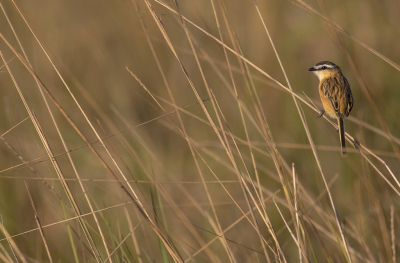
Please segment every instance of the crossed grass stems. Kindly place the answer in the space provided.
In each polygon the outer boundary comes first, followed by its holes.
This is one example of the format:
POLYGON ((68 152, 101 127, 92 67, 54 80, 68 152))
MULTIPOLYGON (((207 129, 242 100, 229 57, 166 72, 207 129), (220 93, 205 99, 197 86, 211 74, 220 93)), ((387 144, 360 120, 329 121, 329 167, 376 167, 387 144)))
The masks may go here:
MULTIPOLYGON (((199 96, 195 87, 187 74, 185 74, 198 100, 197 104, 201 106, 208 119, 202 121, 212 127, 219 139, 222 146, 229 156, 231 163, 229 167, 238 175, 238 181, 240 182, 246 197, 251 198, 246 200, 248 206, 252 207, 251 203, 256 206, 247 213, 242 212, 247 219, 257 231, 267 259, 269 262, 268 254, 264 245, 269 246, 269 244, 261 235, 256 224, 251 223, 256 221, 252 211, 257 210, 270 231, 270 236, 275 243, 276 248, 270 248, 279 260, 286 262, 285 256, 277 239, 276 233, 273 229, 266 212, 264 204, 263 191, 267 191, 270 196, 275 196, 276 199, 288 208, 292 215, 292 220, 296 230, 297 238, 290 230, 289 226, 286 225, 299 249, 300 260, 308 261, 304 251, 306 245, 304 242, 304 232, 302 238, 302 220, 307 220, 302 214, 299 219, 300 212, 297 208, 296 193, 296 186, 291 186, 287 177, 286 179, 285 172, 293 175, 293 183, 297 182, 294 167, 290 168, 281 157, 268 126, 266 119, 262 110, 260 101, 249 74, 249 66, 257 70, 276 84, 292 95, 307 135, 317 164, 321 173, 322 178, 326 187, 326 193, 329 195, 336 225, 336 229, 339 234, 344 254, 348 262, 352 262, 351 255, 360 256, 357 252, 348 247, 332 197, 329 190, 329 185, 325 179, 322 168, 319 161, 318 156, 306 123, 301 107, 298 103, 299 100, 318 113, 318 109, 303 97, 293 92, 290 84, 266 26, 256 3, 254 2, 263 25, 268 36, 286 79, 287 83, 287 87, 277 81, 241 55, 240 47, 235 44, 233 49, 224 44, 220 31, 220 39, 214 37, 202 29, 180 14, 178 8, 173 9, 162 2, 156 0, 156 3, 160 4, 176 14, 185 32, 200 70, 201 68, 195 48, 195 40, 186 27, 187 22, 199 29, 208 36, 212 38, 224 48, 225 55, 231 78, 233 71, 227 55, 227 51, 235 54, 241 67, 240 69, 243 75, 248 77, 248 86, 254 109, 247 109, 246 104, 237 97, 237 91, 233 79, 230 91, 237 99, 238 107, 239 107, 243 124, 245 124, 244 115, 250 119, 266 141, 269 150, 269 154, 260 149, 250 142, 248 135, 246 130, 246 140, 243 140, 232 134, 219 107, 217 100, 208 86, 204 75, 202 74, 213 110, 217 117, 219 123, 215 123, 204 104, 206 102, 199 96), (256 150, 273 159, 278 172, 277 178, 282 184, 286 199, 285 202, 263 188, 259 183, 258 176, 256 176, 257 182, 252 181, 249 170, 244 173, 240 170, 236 159, 240 158, 245 166, 244 158, 237 147, 236 141, 244 144, 249 147, 254 168, 258 166, 255 162, 252 151, 256 150), (232 143, 237 150, 231 149, 232 143), (252 218, 246 217, 250 214, 252 218), (231 142, 227 139, 230 138, 231 142)), ((109 136, 101 138, 92 125, 92 129, 98 138, 96 142, 90 142, 84 138, 78 128, 69 117, 32 69, 25 54, 21 55, 12 47, 4 36, 0 35, 4 42, 11 48, 15 55, 31 74, 35 79, 41 92, 44 91, 51 99, 64 116, 85 141, 85 145, 58 155, 53 154, 34 114, 29 110, 29 106, 25 103, 26 108, 32 121, 35 125, 45 147, 48 151, 48 157, 41 158, 12 167, 2 171, 0 173, 8 172, 26 166, 30 167, 34 164, 50 159, 60 177, 59 179, 64 183, 64 188, 68 193, 68 187, 65 182, 66 180, 59 169, 55 158, 63 154, 69 154, 70 152, 88 146, 95 154, 96 150, 91 145, 99 141, 108 152, 109 156, 113 161, 114 159, 103 141, 104 140, 123 132, 121 131, 109 136)), ((178 124, 172 121, 172 126, 183 138, 187 140, 193 156, 196 161, 199 157, 207 165, 198 150, 200 146, 186 134, 180 112, 191 114, 184 109, 193 105, 182 108, 177 106, 167 83, 166 85, 170 94, 171 103, 153 94, 146 88, 145 89, 163 110, 161 104, 157 101, 162 99, 164 103, 168 103, 176 109, 169 113, 164 114, 159 117, 136 126, 137 127, 156 120, 167 117, 172 114, 176 114, 179 119, 180 129, 178 124)), ((155 225, 150 216, 144 209, 144 207, 132 187, 128 190, 121 184, 132 201, 150 224, 162 241, 170 254, 176 262, 182 262, 182 258, 179 254, 162 227, 155 225)), ((367 162, 374 168, 398 195, 400 195, 397 189, 372 162, 365 153, 370 155, 383 164, 398 186, 400 185, 393 173, 384 161, 367 148, 359 143, 356 139, 349 134, 345 134, 347 139, 356 150, 361 149, 360 153, 367 162)), ((318 16, 332 28, 336 31, 344 33, 361 45, 394 67, 399 70, 398 65, 383 56, 352 36, 300 0, 293 3, 318 16)), ((145 0, 146 5, 158 26, 171 50, 175 55, 178 62, 182 67, 182 71, 186 73, 184 66, 181 62, 160 20, 155 13, 149 1, 145 0)), ((228 240, 224 237, 224 233, 228 229, 222 230, 214 207, 213 212, 216 219, 217 226, 215 226, 216 233, 221 233, 215 238, 220 238, 229 257, 231 262, 235 261, 227 244, 228 240)), ((97 250, 96 246, 91 239, 89 231, 85 230, 89 244, 91 244, 91 250, 96 257, 98 262, 102 261, 100 254, 97 250)), ((89 120, 65 82, 64 83, 66 87, 85 117, 88 123, 91 124, 89 120)), ((383 134, 392 142, 399 141, 384 128, 383 134)), ((108 256, 106 260, 112 261, 111 257, 113 253, 109 251, 106 242, 104 245, 108 256)), ((13 78, 12 72, 7 65, 7 62, 1 53, 3 60, 11 77, 13 78)), ((62 77, 42 46, 43 50, 62 80, 62 77)), ((76 207, 76 214, 78 219, 84 217, 76 207)), ((224 15, 224 20, 230 29, 230 23, 228 18, 224 15)), ((80 221, 83 229, 87 229, 86 222, 80 221)), ((124 183, 129 186, 130 181, 124 176, 124 183)), ((104 242, 105 239, 98 224, 99 232, 104 242)), ((208 192, 208 198, 213 208, 213 203, 210 195, 208 192)), ((114 160, 115 166, 120 170, 120 174, 123 175, 122 171, 114 160)), ((74 203, 72 195, 67 193, 72 203, 74 203)), ((203 177, 201 177, 206 191, 207 187, 203 177)), ((121 181, 114 175, 114 181, 119 182, 121 181)), ((395 152, 398 153, 398 149, 392 144, 395 152)), ((152 48, 154 57, 157 61, 157 56, 152 48)), ((232 39, 232 43, 236 43, 237 39, 232 39)), ((31 31, 39 44, 41 43, 31 31)), ((95 215, 93 208, 90 214, 95 215)), ((218 19, 214 8, 214 13, 218 22, 218 19)), ((114 173, 108 168, 110 175, 114 173)), ((13 79, 16 87, 18 89, 15 79, 13 79)), ((332 238, 338 240, 338 238, 332 235, 332 238)), ((148 36, 146 29, 144 29, 146 36, 148 36)), ((98 159, 102 159, 97 153, 98 159)), ((231 199, 239 207, 235 200, 231 199)), ((131 128, 124 130, 127 131, 133 129, 131 128)), ((150 47, 151 43, 147 37, 150 47)), ((22 100, 23 96, 19 90, 22 100)), ((200 168, 198 168, 199 173, 201 174, 200 168)), ((83 179, 76 179, 81 182, 83 179)), ((19 46, 23 50, 22 45, 19 46)), ((162 68, 160 71, 163 74, 162 68)), ((222 182, 219 183, 223 186, 222 182)))

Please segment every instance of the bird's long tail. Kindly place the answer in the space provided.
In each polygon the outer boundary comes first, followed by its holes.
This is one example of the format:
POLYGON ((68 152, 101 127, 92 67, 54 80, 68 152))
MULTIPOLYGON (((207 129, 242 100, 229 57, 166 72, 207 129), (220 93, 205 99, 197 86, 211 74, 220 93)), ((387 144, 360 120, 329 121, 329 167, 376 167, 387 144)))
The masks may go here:
POLYGON ((344 119, 341 117, 339 117, 338 120, 339 133, 340 137, 341 147, 341 153, 343 157, 345 157, 347 156, 346 149, 345 129, 344 124, 344 119))

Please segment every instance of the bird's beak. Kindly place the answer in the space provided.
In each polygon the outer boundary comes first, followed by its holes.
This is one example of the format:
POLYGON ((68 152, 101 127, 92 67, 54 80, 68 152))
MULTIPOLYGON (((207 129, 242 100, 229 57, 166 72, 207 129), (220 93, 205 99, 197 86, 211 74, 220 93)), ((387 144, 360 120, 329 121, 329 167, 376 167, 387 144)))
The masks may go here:
POLYGON ((309 68, 308 71, 315 71, 317 70, 313 67, 311 68, 309 68))

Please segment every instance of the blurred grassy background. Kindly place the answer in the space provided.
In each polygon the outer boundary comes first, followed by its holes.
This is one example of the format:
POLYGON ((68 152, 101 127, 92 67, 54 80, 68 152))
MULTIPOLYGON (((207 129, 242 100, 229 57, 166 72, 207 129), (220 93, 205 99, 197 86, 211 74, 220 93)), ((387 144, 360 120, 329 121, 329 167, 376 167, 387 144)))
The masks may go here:
MULTIPOLYGON (((299 262, 299 251, 272 200, 276 201, 295 236, 294 202, 290 166, 294 163, 299 187, 297 197, 303 232, 300 236, 304 262, 349 262, 335 220, 317 162, 321 162, 348 243, 352 262, 396 262, 395 252, 399 250, 399 209, 398 186, 382 162, 370 155, 366 156, 397 190, 392 189, 376 170, 348 143, 348 158, 341 158, 337 131, 325 119, 317 119, 317 112, 300 102, 312 138, 317 148, 318 160, 314 156, 291 94, 249 65, 247 82, 236 55, 227 51, 239 99, 245 109, 245 124, 253 150, 250 152, 237 100, 232 92, 232 82, 223 47, 214 40, 186 22, 206 79, 226 120, 224 126, 235 161, 231 160, 208 120, 182 70, 144 1, 26 1, 15 3, 1 0, 0 32, 19 54, 23 53, 7 20, 7 15, 36 74, 90 143, 98 139, 30 30, 28 24, 48 54, 100 137, 112 136, 103 141, 115 160, 115 164, 100 143, 92 143, 95 149, 128 190, 117 165, 128 180, 150 218, 170 241, 178 258, 191 262, 299 262), (255 114, 262 109, 285 168, 283 181, 278 178, 278 166, 271 157, 271 150, 260 130, 265 124, 255 114), (184 138, 177 113, 145 123, 175 109, 145 34, 148 35, 178 108, 198 103, 180 114, 188 139, 184 138), (239 219, 250 210, 246 195, 252 208, 261 206, 249 178, 257 182, 257 175, 263 189, 265 212, 256 209, 253 217, 239 219), (126 69, 138 77, 164 108, 165 113, 126 69), (250 78, 261 102, 261 108, 254 104, 249 89, 250 78), (264 220, 268 216, 278 240, 274 242, 264 220), (247 180, 249 191, 243 190, 238 170, 247 180), (229 132, 239 137, 237 151, 229 132), (214 239, 221 229, 228 229, 222 238, 214 239), (147 30, 142 29, 140 17, 147 30), (193 158, 188 142, 194 150, 193 158), (139 16, 134 4, 139 5, 139 16), (286 197, 283 190, 290 192, 286 197)), ((50 109, 71 155, 69 160, 35 80, 2 39, 0 49, 30 108, 35 115, 52 150, 82 214, 90 213, 89 201, 95 210, 110 208, 98 213, 98 224, 90 214, 84 218, 101 257, 95 258, 76 218, 69 221, 71 232, 62 220, 76 216, 37 133, 5 66, 0 69, 0 128, 3 140, 0 144, 0 210, 4 227, 15 243, 10 245, 3 234, 0 253, 2 261, 14 263, 13 251, 20 250, 16 257, 23 262, 59 262, 101 262, 116 250, 109 260, 115 262, 173 262, 172 258, 149 223, 128 197, 47 95, 50 109), (38 227, 27 189, 30 193, 42 226, 58 223, 43 229, 44 239, 38 230, 25 232, 38 227), (89 202, 79 185, 71 159, 82 180, 89 202)), ((376 1, 273 1, 257 2, 294 92, 302 97, 308 96, 320 108, 317 78, 306 70, 320 61, 327 60, 338 64, 350 82, 355 102, 350 118, 346 119, 346 131, 386 162, 395 176, 399 174, 399 160, 396 153, 399 142, 399 66, 390 64, 326 22, 306 8, 315 9, 351 35, 394 62, 400 61, 399 39, 400 3, 392 0, 376 1), (393 137, 392 144, 388 137, 388 131, 393 137)), ((216 38, 220 38, 212 3, 214 4, 224 43, 233 48, 228 28, 232 29, 243 56, 286 87, 285 79, 253 1, 202 1, 186 0, 178 2, 181 14, 216 38), (222 16, 229 16, 229 26, 222 16)), ((150 2, 186 71, 218 127, 217 115, 222 116, 213 106, 179 17, 158 3, 150 2)), ((164 1, 175 10, 174 2, 164 1)))

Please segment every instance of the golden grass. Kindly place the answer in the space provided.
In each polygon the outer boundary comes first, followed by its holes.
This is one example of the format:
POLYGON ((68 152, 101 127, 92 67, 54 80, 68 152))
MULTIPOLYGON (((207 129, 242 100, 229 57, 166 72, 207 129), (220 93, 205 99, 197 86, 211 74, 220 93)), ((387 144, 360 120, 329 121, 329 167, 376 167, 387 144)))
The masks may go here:
POLYGON ((399 75, 396 18, 397 3, 385 1, 379 4, 356 1, 340 3, 292 1, 189 1, 133 0, 127 1, 1 2, 0 82, 2 101, 0 186, 2 219, 0 223, 0 258, 5 262, 301 262, 396 262, 396 252, 399 247, 398 234, 400 183, 397 178, 400 166, 397 90, 399 75), (341 158, 336 124, 327 118, 316 119, 320 106, 316 80, 306 69, 321 60, 331 60, 338 64, 350 80, 356 104, 346 123, 348 141, 353 147, 346 158, 341 158))

